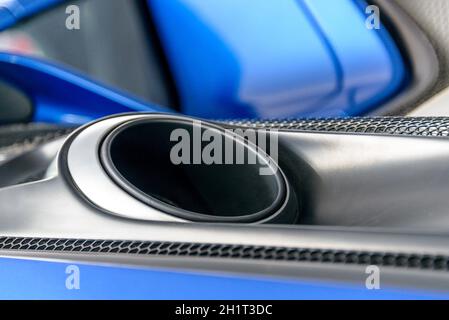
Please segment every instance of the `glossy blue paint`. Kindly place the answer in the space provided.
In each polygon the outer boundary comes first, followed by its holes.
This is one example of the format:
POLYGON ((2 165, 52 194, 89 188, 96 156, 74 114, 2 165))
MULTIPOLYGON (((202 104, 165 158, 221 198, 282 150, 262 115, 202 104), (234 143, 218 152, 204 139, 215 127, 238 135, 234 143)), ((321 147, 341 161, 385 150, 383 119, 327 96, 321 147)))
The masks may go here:
MULTIPOLYGON (((404 78, 404 67, 397 49, 385 29, 368 31, 364 26, 365 17, 357 4, 349 0, 342 0, 337 3, 326 0, 213 0, 150 0, 181 96, 185 113, 209 117, 277 117, 311 115, 351 115, 362 114, 397 91, 404 78)), ((146 298, 161 299, 327 299, 344 298, 367 299, 409 299, 448 298, 448 295, 425 292, 388 289, 369 291, 363 287, 346 284, 306 282, 260 278, 202 274, 161 270, 78 264, 81 271, 81 290, 66 290, 65 285, 67 264, 54 262, 2 258, 0 262, 0 299, 32 299, 39 298, 60 299, 87 298, 138 299, 146 298)), ((168 111, 163 108, 147 104, 123 93, 103 86, 77 73, 46 62, 18 55, 0 53, 0 77, 25 91, 34 101, 36 108, 33 120, 71 124, 79 124, 112 113, 131 111, 168 111)), ((62 0, 0 0, 0 31, 25 18, 62 0)))
POLYGON ((412 290, 385 288, 378 290, 367 290, 363 284, 358 285, 345 283, 325 283, 306 281, 298 281, 251 276, 234 276, 222 274, 202 274, 193 272, 158 269, 149 269, 76 263, 79 270, 79 290, 67 290, 66 285, 66 280, 73 271, 66 273, 67 267, 73 263, 5 258, 0 258, 0 299, 234 299, 238 300, 243 299, 449 299, 449 293, 441 293, 412 290))
POLYGON ((362 10, 364 1, 347 0, 334 1, 322 0, 221 0, 211 1, 195 0, 148 0, 170 65, 178 88, 184 113, 209 118, 246 117, 278 118, 301 116, 336 116, 364 114, 397 91, 405 80, 405 70, 399 52, 384 27, 379 30, 369 30, 364 23, 367 17, 362 10))
POLYGON ((316 105, 317 112, 311 115, 338 115, 347 116, 363 114, 393 94, 403 82, 405 75, 405 71, 402 59, 392 38, 383 26, 379 29, 367 29, 365 23, 367 16, 365 12, 366 2, 357 0, 345 1, 339 1, 338 7, 334 7, 339 13, 329 10, 329 1, 323 0, 304 0, 298 2, 305 11, 307 10, 323 34, 333 51, 342 71, 341 78, 341 90, 328 100, 325 107, 316 105))
POLYGON ((38 59, 15 54, 0 53, 0 79, 4 80, 20 89, 33 99, 34 110, 33 121, 66 124, 82 124, 100 117, 115 113, 140 111, 169 112, 169 110, 155 105, 148 104, 121 92, 97 83, 71 70, 38 59))
MULTIPOLYGON (((340 0, 338 4, 324 0, 250 0, 243 2, 236 0, 203 1, 199 0, 148 0, 162 39, 181 99, 182 113, 209 118, 279 118, 303 116, 342 116, 363 114, 395 93, 404 81, 404 67, 397 49, 384 27, 379 30, 368 30, 365 26, 364 1, 340 0)), ((53 66, 52 77, 37 76, 42 82, 49 80, 48 84, 40 83, 33 88, 27 80, 14 77, 13 84, 21 88, 25 85, 28 94, 38 103, 34 120, 67 123, 82 123, 109 113, 140 110, 154 110, 152 106, 92 82, 92 89, 86 83, 82 86, 84 94, 79 95, 72 87, 80 87, 79 79, 84 77, 76 73, 72 78, 66 70, 60 69, 66 84, 58 81, 59 92, 41 94, 37 91, 54 84, 59 76, 53 66), (103 101, 105 91, 109 101, 102 107, 98 107, 98 100, 103 101), (66 97, 61 97, 63 91, 77 93, 66 97), (75 77, 79 83, 69 84, 75 77)), ((22 19, 64 0, 0 0, 0 30, 22 19)), ((8 67, 9 72, 0 76, 8 80, 14 71, 8 67)), ((3 57, 3 61, 16 59, 12 57, 3 57)), ((40 61, 41 71, 45 69, 44 63, 40 61)))
MULTIPOLYGON (((34 106, 33 121, 75 125, 82 124, 100 117, 115 113, 139 111, 162 111, 169 112, 168 109, 147 103, 118 90, 113 89, 89 79, 76 71, 45 61, 12 53, 2 52, 0 56, 0 79, 13 85, 25 93, 33 100, 34 106)), ((65 1, 66 0, 0 0, 0 30, 7 28, 25 18, 65 1)))

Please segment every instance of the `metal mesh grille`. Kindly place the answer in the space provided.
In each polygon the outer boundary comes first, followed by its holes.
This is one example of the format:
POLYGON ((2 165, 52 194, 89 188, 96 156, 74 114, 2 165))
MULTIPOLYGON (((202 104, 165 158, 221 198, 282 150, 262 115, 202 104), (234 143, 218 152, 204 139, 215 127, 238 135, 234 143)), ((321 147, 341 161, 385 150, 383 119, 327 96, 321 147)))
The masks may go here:
POLYGON ((195 243, 161 242, 143 241, 101 240, 71 239, 31 238, 1 237, 0 242, 0 250, 20 250, 66 252, 103 253, 115 254, 114 253, 141 255, 170 256, 179 256, 261 260, 267 260, 348 264, 388 266, 422 269, 439 270, 449 271, 449 257, 445 256, 418 255, 412 254, 329 250, 260 246, 195 243))
MULTIPOLYGON (((16 250, 93 253, 148 255, 161 256, 178 256, 241 259, 287 261, 348 264, 388 266, 421 269, 441 270, 449 271, 449 256, 425 255, 415 254, 334 250, 239 245, 195 243, 107 240, 34 238, 16 237, 0 237, 0 250, 16 250)), ((445 137, 449 136, 449 118, 441 117, 425 118, 380 117, 382 118, 351 118, 329 119, 303 119, 259 121, 229 121, 221 123, 233 126, 242 126, 256 128, 267 128, 304 131, 371 133, 399 135, 428 136, 445 137)))
POLYGON ((14 125, 0 126, 0 163, 7 159, 32 149, 40 145, 66 135, 73 131, 73 128, 66 128, 45 124, 18 124, 14 125))
POLYGON ((265 121, 243 120, 227 121, 223 123, 233 126, 241 126, 255 128, 287 130, 306 131, 339 132, 358 133, 371 133, 401 135, 424 136, 432 136, 445 137, 449 136, 449 117, 374 117, 370 118, 366 117, 354 117, 356 118, 304 119, 272 120, 265 121))
POLYGON ((59 127, 54 125, 44 124, 36 124, 22 124, 2 126, 0 128, 0 148, 4 148, 12 145, 28 143, 31 144, 40 142, 44 142, 69 133, 74 129, 70 128, 59 127))

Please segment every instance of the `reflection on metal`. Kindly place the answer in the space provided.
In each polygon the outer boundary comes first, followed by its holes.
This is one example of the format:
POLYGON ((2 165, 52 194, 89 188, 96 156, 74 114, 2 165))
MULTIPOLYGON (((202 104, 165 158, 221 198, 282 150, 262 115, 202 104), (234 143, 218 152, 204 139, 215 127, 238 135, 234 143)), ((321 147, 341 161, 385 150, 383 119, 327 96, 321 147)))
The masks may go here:
POLYGON ((119 215, 123 215, 129 218, 144 220, 181 221, 183 220, 165 214, 146 205, 140 201, 132 197, 116 184, 112 180, 104 170, 100 162, 98 147, 107 132, 118 125, 132 119, 138 118, 138 116, 126 116, 111 118, 88 127, 85 130, 81 131, 71 145, 67 157, 67 164, 72 178, 75 184, 81 191, 92 203, 105 210, 111 213, 119 215))
POLYGON ((280 149, 280 164, 304 205, 302 216, 307 217, 303 222, 315 225, 366 226, 401 228, 429 228, 437 230, 449 230, 449 141, 441 138, 402 136, 388 136, 365 134, 337 134, 281 132, 279 137, 280 149))
POLYGON ((449 89, 446 89, 430 99, 408 114, 408 116, 449 116, 449 89))
POLYGON ((22 151, 22 153, 6 160, 5 160, 3 164, 0 157, 0 188, 20 183, 29 182, 43 178, 49 165, 54 158, 64 142, 64 138, 60 138, 43 145, 37 146, 33 146, 34 149, 27 151, 22 151))
MULTIPOLYGON (((449 232, 449 161, 449 142, 445 138, 343 133, 303 132, 288 130, 281 130, 271 134, 278 134, 279 148, 279 164, 300 204, 300 223, 310 227, 289 226, 288 230, 293 242, 306 230, 320 230, 324 227, 334 226, 353 232, 359 227, 373 227, 386 231, 401 230, 427 232, 449 232)), ((80 236, 89 238, 117 236, 126 239, 188 240, 193 241, 198 237, 223 242, 223 238, 215 240, 216 226, 209 230, 208 224, 192 223, 174 223, 186 221, 166 214, 134 198, 112 181, 99 161, 99 147, 104 136, 114 128, 127 121, 134 119, 152 117, 146 113, 108 118, 79 129, 67 139, 59 155, 59 168, 54 162, 51 166, 53 175, 44 180, 0 189, 0 200, 2 212, 0 219, 0 230, 3 235, 80 236)), ((258 237, 261 231, 258 227, 235 226, 224 233, 241 234, 234 240, 244 243, 248 241, 275 244, 275 237, 266 241, 258 237), (253 238, 249 236, 248 230, 254 230, 253 238)), ((271 236, 280 231, 279 227, 265 226, 271 236)), ((279 240, 288 243, 286 231, 282 229, 279 240)))

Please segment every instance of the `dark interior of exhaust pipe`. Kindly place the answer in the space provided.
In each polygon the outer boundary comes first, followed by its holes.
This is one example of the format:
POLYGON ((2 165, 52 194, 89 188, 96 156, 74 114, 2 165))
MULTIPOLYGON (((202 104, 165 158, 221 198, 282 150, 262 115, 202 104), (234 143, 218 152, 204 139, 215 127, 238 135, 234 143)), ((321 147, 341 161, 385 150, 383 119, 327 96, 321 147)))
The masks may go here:
MULTIPOLYGON (((114 130, 104 141, 102 151, 102 162, 113 180, 129 193, 140 200, 167 213, 192 221, 225 222, 255 222, 263 220, 277 212, 286 200, 286 183, 279 169, 270 167, 273 171, 271 175, 259 175, 261 167, 267 168, 267 156, 244 144, 245 156, 253 152, 258 161, 254 164, 235 164, 236 144, 242 142, 212 126, 184 120, 162 119, 153 119, 128 123, 114 130), (223 155, 226 143, 233 142, 233 164, 196 164, 188 163, 174 164, 170 157, 171 150, 180 140, 170 141, 171 134, 176 129, 186 130, 189 137, 190 161, 193 157, 193 138, 194 125, 202 135, 207 130, 213 130, 222 141, 223 155)), ((210 142, 201 142, 201 150, 210 142)))

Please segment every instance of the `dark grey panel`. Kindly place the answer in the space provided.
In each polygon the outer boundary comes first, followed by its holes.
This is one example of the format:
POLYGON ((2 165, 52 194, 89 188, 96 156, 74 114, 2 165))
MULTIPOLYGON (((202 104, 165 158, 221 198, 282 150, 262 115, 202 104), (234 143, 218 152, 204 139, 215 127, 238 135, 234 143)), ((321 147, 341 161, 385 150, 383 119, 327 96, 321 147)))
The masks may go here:
POLYGON ((446 0, 394 0, 419 26, 424 32, 432 44, 436 51, 438 58, 440 70, 437 82, 434 88, 421 98, 421 102, 426 100, 441 91, 449 85, 449 47, 448 43, 449 35, 449 2, 446 0))
POLYGON ((370 115, 398 115, 405 114, 427 99, 429 95, 433 94, 433 89, 437 81, 440 76, 439 63, 435 50, 426 35, 410 16, 403 11, 401 7, 391 0, 372 0, 371 3, 379 6, 381 19, 388 31, 393 37, 400 50, 407 67, 408 73, 408 77, 407 82, 399 93, 381 105, 370 113, 370 115))
POLYGON ((33 106, 30 98, 24 94, 24 92, 4 82, 0 81, 0 124, 17 123, 23 123, 29 121, 33 113, 33 106))

